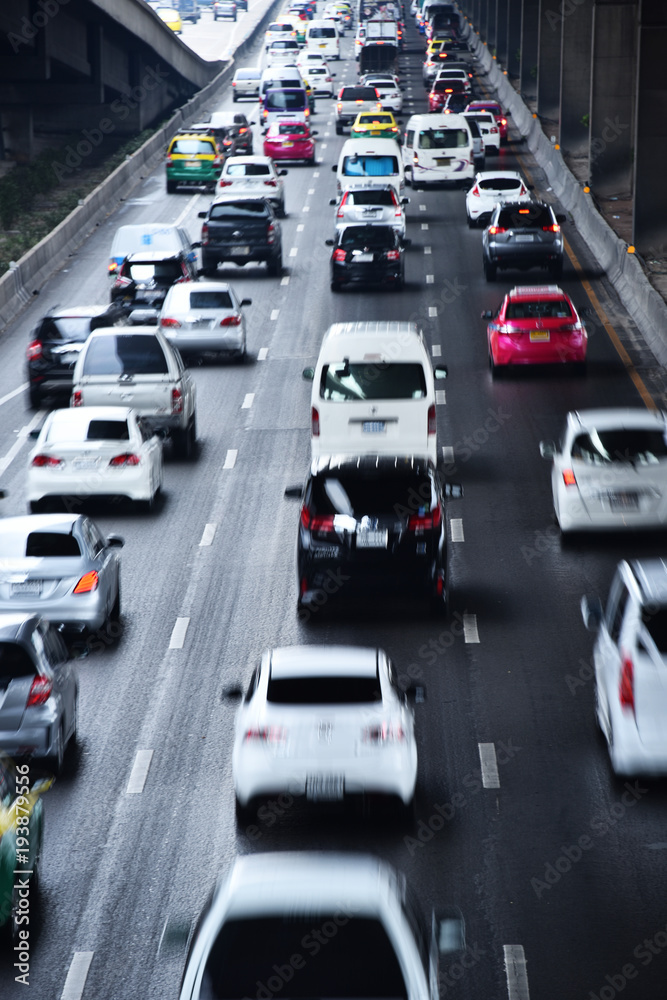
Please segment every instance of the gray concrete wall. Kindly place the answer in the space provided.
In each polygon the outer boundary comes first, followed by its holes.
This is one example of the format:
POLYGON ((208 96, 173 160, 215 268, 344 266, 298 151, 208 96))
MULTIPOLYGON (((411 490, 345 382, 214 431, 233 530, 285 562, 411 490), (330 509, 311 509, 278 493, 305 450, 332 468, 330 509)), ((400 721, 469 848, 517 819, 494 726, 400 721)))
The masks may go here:
POLYGON ((570 0, 570 9, 562 16, 560 99, 560 140, 563 150, 574 155, 581 155, 588 152, 590 111, 593 0, 570 0))

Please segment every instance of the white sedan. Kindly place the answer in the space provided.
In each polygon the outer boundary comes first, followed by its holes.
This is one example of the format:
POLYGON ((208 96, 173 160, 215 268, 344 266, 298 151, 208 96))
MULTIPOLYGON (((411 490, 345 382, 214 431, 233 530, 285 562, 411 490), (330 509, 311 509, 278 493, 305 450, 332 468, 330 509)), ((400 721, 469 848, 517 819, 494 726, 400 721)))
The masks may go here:
POLYGON ((626 530, 634 528, 663 528, 667 526, 667 414, 663 411, 611 408, 569 412, 560 445, 547 441, 540 442, 540 450, 543 457, 552 461, 552 490, 555 515, 562 533, 596 530, 626 530))
POLYGON ((216 198, 246 194, 254 195, 266 198, 276 207, 280 216, 285 214, 285 195, 283 178, 287 173, 286 169, 277 169, 272 158, 261 155, 250 155, 246 156, 232 156, 226 160, 216 186, 216 198))
POLYGON ((517 171, 493 170, 481 172, 477 174, 471 187, 466 196, 466 208, 469 228, 485 224, 490 218, 497 203, 508 201, 516 202, 521 201, 531 201, 531 192, 529 187, 517 171))
POLYGON ((403 95, 400 87, 395 78, 391 78, 388 74, 379 75, 371 74, 367 74, 363 79, 364 84, 370 86, 375 87, 383 109, 398 113, 402 112, 403 106, 403 95))
POLYGON ((139 502, 150 508, 163 482, 162 441, 135 411, 129 408, 112 406, 85 406, 75 408, 55 410, 48 414, 29 458, 27 490, 30 511, 35 513, 56 499, 69 511, 78 510, 85 501, 94 496, 115 497, 121 496, 139 502))
POLYGON ((335 93, 334 88, 334 79, 336 74, 331 72, 326 63, 316 64, 303 63, 300 68, 302 74, 310 86, 315 97, 333 97, 335 93))
POLYGON ((311 802, 340 801, 349 796, 377 795, 394 799, 407 811, 413 808, 417 773, 417 755, 412 708, 406 695, 397 686, 391 661, 381 649, 339 646, 296 646, 265 651, 251 679, 245 699, 237 715, 232 764, 238 821, 253 817, 258 799, 266 795, 288 793, 311 802))

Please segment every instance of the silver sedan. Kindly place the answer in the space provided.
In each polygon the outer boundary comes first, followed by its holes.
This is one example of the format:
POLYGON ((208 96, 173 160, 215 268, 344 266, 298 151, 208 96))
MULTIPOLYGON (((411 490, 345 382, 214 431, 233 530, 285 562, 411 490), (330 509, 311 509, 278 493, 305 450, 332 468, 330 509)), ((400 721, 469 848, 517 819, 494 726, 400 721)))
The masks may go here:
POLYGON ((209 281, 198 283, 185 283, 172 286, 164 302, 159 319, 160 328, 171 344, 177 348, 183 356, 219 354, 243 358, 246 352, 246 324, 242 309, 252 303, 250 299, 239 299, 231 286, 227 282, 209 281))
POLYGON ((87 516, 72 514, 40 514, 0 519, 0 613, 28 613, 38 615, 43 619, 78 631, 99 629, 103 625, 117 622, 120 615, 120 549, 123 539, 115 535, 104 537, 95 523, 87 516))
POLYGON ((384 225, 393 227, 400 237, 404 239, 406 232, 406 220, 404 206, 409 203, 409 198, 398 196, 393 185, 380 184, 344 191, 340 200, 331 199, 330 204, 336 206, 335 225, 337 231, 351 224, 359 223, 384 225))

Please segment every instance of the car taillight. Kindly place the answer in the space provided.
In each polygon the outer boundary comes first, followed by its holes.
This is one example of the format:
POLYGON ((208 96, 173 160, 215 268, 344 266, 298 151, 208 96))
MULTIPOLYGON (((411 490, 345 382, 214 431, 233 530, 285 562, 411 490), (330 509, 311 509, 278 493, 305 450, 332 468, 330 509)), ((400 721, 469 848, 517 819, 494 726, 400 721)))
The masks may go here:
POLYGON ((492 134, 497 134, 498 132, 498 131, 497 127, 491 127, 489 131, 491 135, 492 134))
POLYGON ((341 248, 336 248, 333 253, 333 260, 339 262, 344 262, 346 259, 346 251, 341 248))
POLYGON ((479 187, 476 183, 471 191, 472 196, 481 197, 479 187))
POLYGON ((494 235, 506 232, 506 228, 498 226, 491 226, 488 231, 490 235, 494 235))
POLYGON ((97 588, 99 583, 99 579, 97 571, 90 571, 80 578, 73 591, 74 594, 89 593, 94 592, 97 588))
POLYGON ((336 107, 339 113, 342 107, 342 103, 338 101, 336 107))
POLYGON ((507 120, 504 118, 500 118, 499 120, 500 124, 504 126, 507 124, 507 120))
POLYGON ((168 154, 166 158, 166 163, 167 165, 171 165, 173 161, 172 158, 171 154, 168 154))
POLYGON ((166 317, 160 319, 160 326, 168 328, 180 328, 181 326, 180 322, 174 318, 170 318, 166 317))
POLYGON ((49 678, 42 675, 37 675, 32 682, 27 701, 26 707, 32 707, 45 704, 48 700, 52 692, 52 682, 49 678))
POLYGON ((581 331, 582 327, 581 323, 575 323, 573 324, 564 324, 558 327, 558 332, 563 333, 571 333, 581 331))
POLYGON ((227 181, 220 179, 218 182, 218 187, 221 188, 232 186, 232 182, 231 181, 227 181))
POLYGON ((396 250, 389 250, 385 252, 386 259, 391 260, 400 260, 400 251, 396 250))
POLYGON ((38 340, 34 340, 28 345, 27 352, 27 360, 36 360, 41 358, 43 353, 43 347, 42 342, 38 340))
POLYGON ((111 262, 108 266, 108 270, 110 274, 112 274, 116 271, 118 266, 116 262, 114 261, 115 262, 111 262))
POLYGON ((619 693, 620 703, 622 707, 630 710, 635 714, 634 681, 634 670, 632 660, 626 656, 623 660, 619 688, 619 693))
POLYGON ((234 89, 237 85, 236 81, 232 81, 232 86, 234 89))
POLYGON ((397 742, 403 742, 406 738, 405 732, 400 725, 383 722, 365 727, 362 731, 362 743, 381 744, 397 742))
POLYGON ((270 244, 275 242, 275 228, 274 224, 270 222, 267 226, 267 242, 270 244))
POLYGON ((175 415, 183 412, 183 396, 181 392, 178 388, 174 387, 171 393, 171 412, 175 415))
POLYGON ((436 413, 436 409, 435 404, 431 404, 428 410, 427 423, 427 434, 432 435, 436 434, 437 430, 436 413))
POLYGON ((287 737, 287 730, 282 727, 276 726, 270 726, 266 727, 254 727, 247 730, 244 735, 244 741, 258 741, 274 745, 285 744, 287 737))
POLYGON ((56 467, 63 464, 61 459, 53 456, 42 454, 38 454, 33 459, 31 465, 34 467, 56 467))
POLYGON ((313 437, 319 437, 320 433, 320 426, 319 413, 316 407, 312 406, 311 409, 311 433, 313 437))
POLYGON ((83 405, 83 398, 81 390, 77 390, 73 392, 70 403, 71 407, 78 407, 83 405))
POLYGON ((419 161, 417 152, 414 152, 413 157, 413 163, 418 165, 419 161))
POLYGON ((248 130, 248 128, 246 127, 241 127, 239 130, 239 135, 246 133, 248 130))
POLYGON ((312 532, 326 533, 330 533, 334 531, 334 515, 312 515, 309 509, 303 504, 300 515, 301 524, 312 532))
POLYGON ((573 469, 564 469, 562 475, 565 486, 577 486, 576 479, 573 469))
POLYGON ((265 186, 277 187, 277 183, 276 179, 270 179, 264 181, 265 186))
POLYGON ((441 523, 442 519, 442 509, 438 503, 436 507, 427 514, 423 514, 411 515, 408 522, 408 530, 413 531, 421 531, 438 527, 441 523))
POLYGON ((140 459, 138 455, 131 453, 124 453, 112 458, 109 462, 109 467, 122 468, 130 466, 136 466, 140 464, 140 459))
POLYGON ((519 197, 520 197, 527 194, 527 190, 524 184, 522 182, 521 188, 519 193, 519 197))
POLYGON ((548 232, 560 232, 560 225, 556 224, 552 224, 554 225, 547 226, 543 226, 543 231, 548 232))
POLYGON ((233 314, 227 317, 226 317, 221 320, 219 326, 224 327, 239 326, 241 323, 241 316, 238 314, 233 314))
POLYGON ((202 243, 209 243, 209 228, 207 223, 202 224, 201 237, 202 243))

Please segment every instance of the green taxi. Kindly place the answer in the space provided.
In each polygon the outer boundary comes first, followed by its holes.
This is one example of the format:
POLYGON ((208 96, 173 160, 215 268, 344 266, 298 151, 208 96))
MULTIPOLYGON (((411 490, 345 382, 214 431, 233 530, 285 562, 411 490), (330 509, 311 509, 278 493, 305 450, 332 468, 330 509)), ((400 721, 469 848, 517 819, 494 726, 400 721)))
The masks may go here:
POLYGON ((183 132, 174 136, 168 145, 166 159, 166 193, 175 193, 179 186, 205 186, 213 190, 220 175, 224 161, 224 156, 220 149, 214 136, 195 132, 191 133, 183 132))

